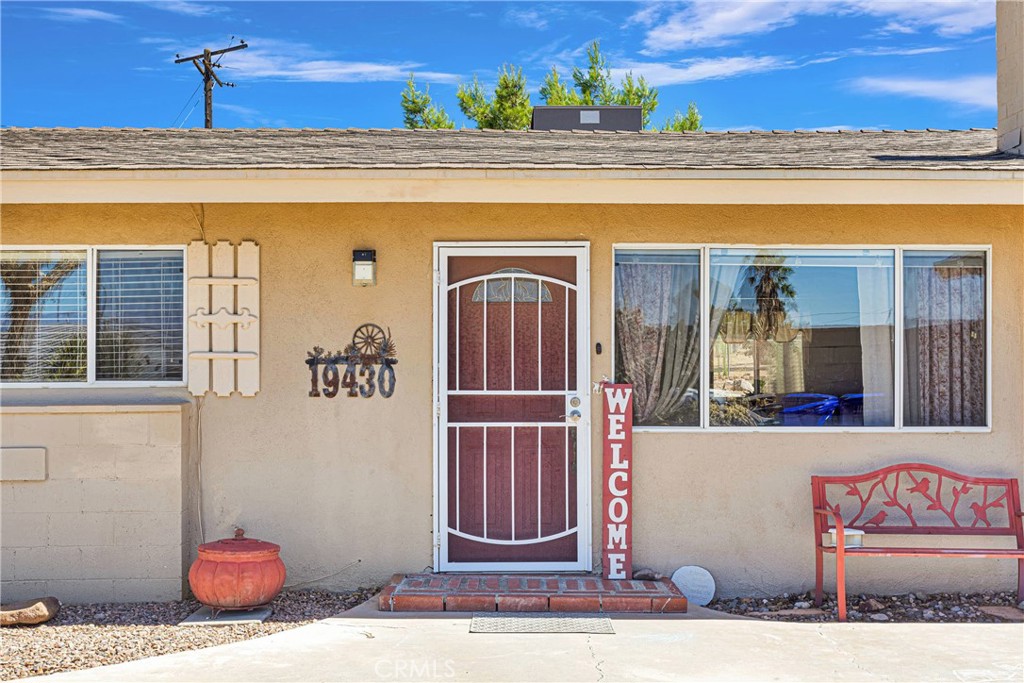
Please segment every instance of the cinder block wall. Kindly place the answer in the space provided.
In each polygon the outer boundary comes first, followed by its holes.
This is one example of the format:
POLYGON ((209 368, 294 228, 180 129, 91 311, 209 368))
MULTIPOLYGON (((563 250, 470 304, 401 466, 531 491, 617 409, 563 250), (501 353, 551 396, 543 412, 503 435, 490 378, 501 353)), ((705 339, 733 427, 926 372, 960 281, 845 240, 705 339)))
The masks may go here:
POLYGON ((183 587, 183 466, 187 441, 187 405, 103 406, 8 407, 0 411, 0 505, 2 560, 0 571, 0 593, 4 602, 51 594, 68 603, 164 600, 180 599, 183 587))

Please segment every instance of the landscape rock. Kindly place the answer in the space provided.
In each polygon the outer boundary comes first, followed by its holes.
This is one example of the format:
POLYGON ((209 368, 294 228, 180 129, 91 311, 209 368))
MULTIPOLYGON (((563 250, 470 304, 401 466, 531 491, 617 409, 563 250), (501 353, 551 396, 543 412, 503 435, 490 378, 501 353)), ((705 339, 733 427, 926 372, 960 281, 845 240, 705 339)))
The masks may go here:
POLYGON ((37 599, 22 601, 0 606, 0 626, 29 625, 44 623, 55 617, 60 609, 60 601, 54 597, 45 597, 37 599))
POLYGON ((1024 610, 1016 607, 1008 606, 981 606, 979 611, 992 616, 1009 621, 1024 622, 1024 610))
POLYGON ((264 623, 201 628, 177 625, 199 608, 200 604, 193 599, 165 602, 64 605, 57 616, 49 622, 32 626, 13 626, 4 629, 0 642, 0 681, 51 674, 119 663, 170 653, 191 650, 269 635, 336 615, 367 600, 377 592, 377 588, 366 588, 338 594, 322 590, 286 590, 271 602, 273 613, 264 623))
POLYGON ((876 613, 870 615, 869 619, 876 621, 889 621, 889 616, 883 613, 876 613))
POLYGON ((800 609, 808 609, 812 607, 812 603, 805 601, 798 601, 794 603, 794 608, 799 610, 800 609))
POLYGON ((635 580, 658 580, 664 578, 664 576, 650 568, 639 568, 635 570, 634 569, 632 578, 635 580))
POLYGON ((815 616, 823 616, 826 614, 823 610, 816 608, 795 608, 793 609, 786 609, 780 610, 771 614, 782 616, 806 617, 815 616))
MULTIPOLYGON (((1016 593, 1006 592, 972 593, 944 593, 926 595, 915 593, 892 596, 865 594, 861 595, 851 594, 848 603, 848 621, 863 622, 871 620, 873 616, 884 614, 886 618, 873 621, 933 623, 956 622, 964 623, 979 622, 993 623, 1020 620, 1024 612, 1016 607, 1018 600, 1016 593)), ((767 620, 829 622, 837 621, 838 607, 835 594, 825 594, 820 610, 800 609, 804 604, 811 605, 813 592, 768 598, 739 597, 712 601, 710 608, 739 615, 754 616, 767 620)))
POLYGON ((861 602, 858 609, 862 612, 879 612, 885 609, 885 605, 879 601, 873 598, 870 598, 861 602))

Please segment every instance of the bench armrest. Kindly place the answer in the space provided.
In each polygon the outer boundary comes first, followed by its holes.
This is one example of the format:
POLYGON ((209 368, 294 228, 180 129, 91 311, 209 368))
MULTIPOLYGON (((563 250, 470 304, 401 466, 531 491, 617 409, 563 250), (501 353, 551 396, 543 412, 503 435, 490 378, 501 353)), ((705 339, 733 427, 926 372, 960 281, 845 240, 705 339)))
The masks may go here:
MULTIPOLYGON (((845 549, 845 529, 841 514, 826 508, 813 508, 814 514, 826 516, 832 518, 835 524, 836 532, 836 545, 837 551, 840 549, 845 549)), ((815 541, 821 545, 820 538, 815 541)))

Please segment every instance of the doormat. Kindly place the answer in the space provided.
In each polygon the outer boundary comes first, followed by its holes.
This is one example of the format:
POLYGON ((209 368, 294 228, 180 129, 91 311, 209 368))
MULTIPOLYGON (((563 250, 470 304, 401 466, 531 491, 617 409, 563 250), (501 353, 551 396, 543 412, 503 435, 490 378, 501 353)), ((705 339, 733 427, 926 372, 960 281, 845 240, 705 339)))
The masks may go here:
POLYGON ((468 630, 472 633, 567 633, 614 634, 611 620, 607 616, 566 613, 501 613, 475 612, 468 630))

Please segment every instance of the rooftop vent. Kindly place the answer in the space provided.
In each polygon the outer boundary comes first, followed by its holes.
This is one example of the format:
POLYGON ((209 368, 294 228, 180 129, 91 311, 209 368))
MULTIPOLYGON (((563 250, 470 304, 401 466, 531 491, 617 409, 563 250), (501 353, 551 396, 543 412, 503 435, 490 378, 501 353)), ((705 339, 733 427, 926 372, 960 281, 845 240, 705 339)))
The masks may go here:
POLYGON ((536 106, 533 110, 531 129, 538 130, 594 130, 617 131, 640 131, 642 127, 642 108, 638 106, 536 106))

